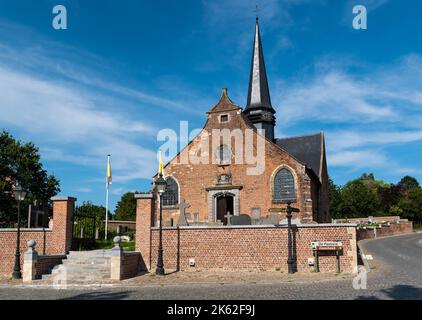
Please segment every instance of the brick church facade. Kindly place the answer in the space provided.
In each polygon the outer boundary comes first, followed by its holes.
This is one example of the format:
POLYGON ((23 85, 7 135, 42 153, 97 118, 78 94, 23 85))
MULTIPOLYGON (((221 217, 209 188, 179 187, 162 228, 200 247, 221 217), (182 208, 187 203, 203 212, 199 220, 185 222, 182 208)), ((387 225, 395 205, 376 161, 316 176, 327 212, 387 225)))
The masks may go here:
MULTIPOLYGON (((164 225, 175 225, 181 222, 191 225, 223 225, 230 224, 230 216, 249 216, 251 224, 282 224, 286 216, 285 212, 286 202, 290 200, 299 211, 293 215, 294 222, 303 224, 331 222, 328 197, 328 176, 324 137, 322 132, 304 136, 278 139, 274 136, 275 112, 271 103, 258 20, 256 24, 247 103, 244 109, 233 103, 228 96, 227 90, 223 89, 220 100, 206 115, 206 122, 201 132, 175 157, 164 168, 167 190, 163 197, 163 209, 164 225), (263 167, 258 174, 250 174, 251 164, 237 160, 245 160, 246 150, 250 150, 254 156, 262 155, 263 167), (191 161, 192 154, 204 160, 199 162, 191 161), (213 132, 221 132, 216 142, 213 132), (243 139, 237 140, 238 133, 242 133, 243 139), (251 133, 251 138, 248 140, 246 131, 251 133), (211 135, 214 141, 209 142, 211 135)), ((154 200, 156 209, 160 205, 157 195, 154 200)), ((157 221, 158 217, 155 213, 153 220, 157 221)))

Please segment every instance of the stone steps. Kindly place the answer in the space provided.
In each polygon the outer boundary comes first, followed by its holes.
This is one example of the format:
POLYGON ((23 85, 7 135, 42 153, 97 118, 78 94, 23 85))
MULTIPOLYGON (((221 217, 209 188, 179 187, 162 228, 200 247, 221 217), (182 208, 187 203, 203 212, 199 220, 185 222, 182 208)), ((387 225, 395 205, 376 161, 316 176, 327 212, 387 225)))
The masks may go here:
POLYGON ((111 258, 109 250, 96 250, 92 251, 85 251, 83 252, 71 251, 61 265, 55 266, 50 274, 43 275, 41 280, 38 280, 37 283, 42 284, 68 285, 77 284, 86 284, 103 283, 110 281, 111 273, 111 258))

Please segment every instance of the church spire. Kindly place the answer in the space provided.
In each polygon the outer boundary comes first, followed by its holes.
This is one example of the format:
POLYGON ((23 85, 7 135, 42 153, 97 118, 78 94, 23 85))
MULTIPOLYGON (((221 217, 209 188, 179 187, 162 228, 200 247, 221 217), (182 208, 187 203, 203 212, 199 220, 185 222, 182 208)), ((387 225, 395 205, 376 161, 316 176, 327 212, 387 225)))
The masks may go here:
POLYGON ((264 60, 264 57, 261 38, 259 28, 259 20, 257 15, 256 20, 254 42, 251 66, 248 93, 248 97, 246 107, 244 113, 250 121, 254 124, 257 129, 265 129, 265 135, 269 140, 274 140, 275 112, 272 106, 270 96, 268 83, 264 60))

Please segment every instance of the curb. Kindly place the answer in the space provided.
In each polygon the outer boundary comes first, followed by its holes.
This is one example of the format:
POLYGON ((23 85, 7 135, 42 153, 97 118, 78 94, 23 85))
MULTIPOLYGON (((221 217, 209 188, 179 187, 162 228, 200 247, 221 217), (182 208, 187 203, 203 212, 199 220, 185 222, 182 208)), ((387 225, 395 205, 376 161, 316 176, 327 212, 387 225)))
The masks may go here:
POLYGON ((367 273, 369 273, 371 270, 368 260, 366 259, 366 255, 363 249, 363 247, 362 242, 361 244, 360 241, 357 243, 358 249, 359 247, 360 256, 362 260, 367 273))

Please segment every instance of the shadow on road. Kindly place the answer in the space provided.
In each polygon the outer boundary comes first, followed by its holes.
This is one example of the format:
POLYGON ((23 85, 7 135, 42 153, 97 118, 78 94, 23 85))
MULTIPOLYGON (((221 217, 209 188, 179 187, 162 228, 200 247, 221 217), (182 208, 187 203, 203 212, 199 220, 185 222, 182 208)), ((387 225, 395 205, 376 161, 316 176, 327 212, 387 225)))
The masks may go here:
POLYGON ((121 300, 129 297, 129 291, 115 292, 107 292, 102 291, 104 292, 88 292, 79 294, 74 296, 68 297, 61 299, 62 300, 121 300))
MULTIPOLYGON (((384 299, 402 300, 422 300, 422 289, 414 286, 408 285, 396 285, 390 288, 378 291, 387 297, 384 299)), ((355 299, 357 300, 380 300, 384 298, 379 297, 371 295, 372 296, 360 296, 355 299)))

